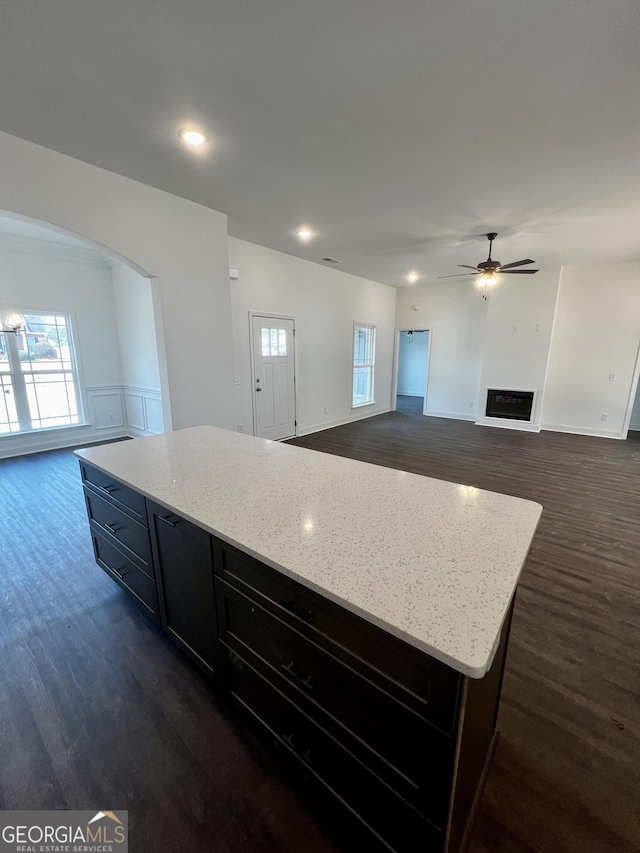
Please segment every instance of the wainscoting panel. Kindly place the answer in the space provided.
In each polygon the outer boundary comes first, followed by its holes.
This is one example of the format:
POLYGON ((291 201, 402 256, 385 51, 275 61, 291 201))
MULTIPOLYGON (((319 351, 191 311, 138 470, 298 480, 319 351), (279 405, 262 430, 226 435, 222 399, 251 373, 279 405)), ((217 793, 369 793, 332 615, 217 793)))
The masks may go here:
POLYGON ((94 389, 88 389, 88 394, 93 417, 92 418, 93 425, 96 430, 107 429, 112 429, 118 427, 124 427, 125 424, 121 390, 117 389, 100 390, 94 389))
POLYGON ((130 435, 137 437, 161 433, 164 431, 162 411, 162 401, 160 392, 152 389, 147 389, 128 386, 124 386, 123 391, 125 400, 128 426, 130 435))
POLYGON ((86 389, 83 395, 84 411, 88 422, 73 426, 8 435, 0 437, 0 459, 60 448, 83 446, 128 437, 140 437, 164 432, 161 393, 153 390, 118 386, 94 386, 86 389))
POLYGON ((162 405, 162 400, 159 394, 155 397, 149 396, 144 397, 145 413, 145 421, 147 431, 153 434, 163 433, 164 429, 162 405))
POLYGON ((145 431, 145 417, 144 398, 141 394, 137 394, 129 391, 125 391, 125 401, 128 425, 132 428, 141 431, 145 431))

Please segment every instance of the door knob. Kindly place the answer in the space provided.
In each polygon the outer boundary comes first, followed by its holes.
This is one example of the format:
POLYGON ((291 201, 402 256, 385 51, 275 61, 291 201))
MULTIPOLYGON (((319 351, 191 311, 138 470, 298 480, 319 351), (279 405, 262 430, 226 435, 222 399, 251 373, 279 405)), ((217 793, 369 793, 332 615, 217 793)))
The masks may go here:
POLYGON ((256 390, 258 392, 260 392, 262 389, 259 387, 257 387, 256 390))

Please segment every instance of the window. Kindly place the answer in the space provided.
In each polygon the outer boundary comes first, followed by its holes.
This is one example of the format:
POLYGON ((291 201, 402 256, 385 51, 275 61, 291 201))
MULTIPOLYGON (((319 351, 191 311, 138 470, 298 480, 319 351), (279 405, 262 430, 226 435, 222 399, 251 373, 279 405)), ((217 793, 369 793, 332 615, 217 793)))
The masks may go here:
POLYGON ((276 356, 287 357, 287 334, 286 329, 268 328, 261 328, 261 344, 263 357, 272 357, 276 356))
POLYGON ((374 371, 376 327, 368 324, 354 323, 353 383, 352 407, 374 403, 374 371))
MULTIPOLYGON (((11 306, 12 313, 17 311, 24 316, 25 324, 16 334, 0 334, 0 435, 69 426, 80 423, 80 397, 69 315, 55 312, 36 313, 11 306)), ((9 310, 0 312, 3 321, 9 310)))

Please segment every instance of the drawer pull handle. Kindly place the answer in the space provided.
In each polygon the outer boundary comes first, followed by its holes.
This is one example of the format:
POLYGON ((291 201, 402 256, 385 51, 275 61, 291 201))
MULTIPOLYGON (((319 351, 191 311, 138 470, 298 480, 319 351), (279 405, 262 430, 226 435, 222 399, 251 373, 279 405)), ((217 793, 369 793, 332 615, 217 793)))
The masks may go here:
POLYGON ((295 664, 293 661, 287 665, 283 663, 281 665, 281 669, 287 673, 292 679, 308 690, 313 690, 312 677, 310 676, 304 678, 295 671, 295 664))
POLYGON ((287 745, 291 748, 294 753, 306 763, 307 763, 310 767, 312 763, 310 755, 311 755, 311 748, 309 748, 305 751, 303 751, 294 744, 293 733, 288 735, 283 735, 282 738, 287 745))
POLYGON ((295 605, 293 599, 283 600, 280 600, 280 604, 291 613, 309 624, 314 624, 315 618, 312 610, 302 610, 295 605))
POLYGON ((123 579, 125 574, 128 572, 121 569, 112 568, 112 571, 121 579, 123 579))
POLYGON ((113 534, 116 534, 120 527, 111 524, 105 523, 104 525, 107 530, 113 534))
POLYGON ((103 492, 109 496, 111 496, 112 492, 116 490, 117 487, 112 485, 113 486, 107 486, 97 485, 98 490, 102 491, 103 492))
POLYGON ((175 520, 171 520, 171 516, 157 516, 158 519, 162 521, 168 525, 172 527, 176 527, 180 519, 174 517, 175 520))

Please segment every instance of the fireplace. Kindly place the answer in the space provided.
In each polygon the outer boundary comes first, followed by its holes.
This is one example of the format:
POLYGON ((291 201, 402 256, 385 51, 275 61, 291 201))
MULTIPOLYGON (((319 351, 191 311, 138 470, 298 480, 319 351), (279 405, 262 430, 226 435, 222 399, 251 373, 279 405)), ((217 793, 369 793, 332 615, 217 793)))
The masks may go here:
POLYGON ((487 389, 486 417, 526 421, 531 421, 534 392, 530 391, 487 389))

